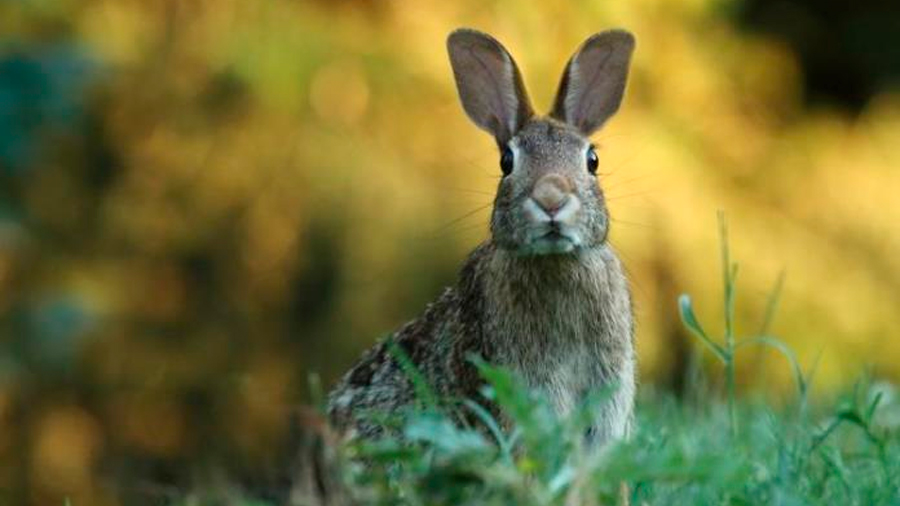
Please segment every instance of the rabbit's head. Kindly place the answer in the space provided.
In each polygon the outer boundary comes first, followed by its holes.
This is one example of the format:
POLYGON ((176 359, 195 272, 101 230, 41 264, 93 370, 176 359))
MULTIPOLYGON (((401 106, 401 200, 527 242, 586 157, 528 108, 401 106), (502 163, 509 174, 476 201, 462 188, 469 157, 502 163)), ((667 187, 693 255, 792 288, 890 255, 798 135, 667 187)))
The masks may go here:
POLYGON ((571 58, 565 68, 552 110, 548 116, 536 115, 531 106, 518 69, 512 57, 498 41, 486 34, 471 29, 458 29, 448 37, 448 50, 461 102, 467 114, 476 125, 494 135, 499 148, 502 175, 495 200, 491 228, 494 244, 523 255, 562 254, 603 244, 607 237, 609 217, 597 179, 598 158, 589 136, 617 111, 623 96, 634 39, 630 33, 619 30, 606 31, 588 38, 571 58))

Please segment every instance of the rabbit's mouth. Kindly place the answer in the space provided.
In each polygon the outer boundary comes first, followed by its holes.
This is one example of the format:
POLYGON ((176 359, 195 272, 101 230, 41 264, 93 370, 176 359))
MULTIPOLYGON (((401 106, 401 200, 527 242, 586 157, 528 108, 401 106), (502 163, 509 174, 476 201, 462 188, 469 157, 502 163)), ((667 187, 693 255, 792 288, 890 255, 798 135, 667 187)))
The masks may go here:
POLYGON ((581 245, 581 241, 577 234, 573 234, 566 231, 563 227, 555 226, 550 226, 544 233, 533 238, 520 248, 520 254, 527 255, 547 255, 571 253, 581 245))
POLYGON ((526 222, 524 236, 518 247, 519 252, 522 256, 564 254, 572 252, 583 244, 578 224, 581 207, 580 199, 573 195, 568 195, 554 206, 539 203, 533 198, 526 198, 523 204, 524 217, 526 222))

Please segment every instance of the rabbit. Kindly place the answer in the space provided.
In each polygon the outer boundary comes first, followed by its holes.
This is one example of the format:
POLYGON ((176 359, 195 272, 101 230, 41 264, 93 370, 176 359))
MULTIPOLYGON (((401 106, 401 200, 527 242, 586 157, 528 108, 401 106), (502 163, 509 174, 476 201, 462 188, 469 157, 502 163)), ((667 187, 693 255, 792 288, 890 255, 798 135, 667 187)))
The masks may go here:
POLYGON ((474 355, 515 372, 529 387, 546 395, 556 413, 565 417, 590 391, 612 385, 615 393, 597 414, 589 435, 600 444, 628 436, 632 426, 636 385, 633 309, 629 287, 620 261, 608 241, 610 218, 597 177, 599 159, 589 137, 618 110, 623 97, 635 38, 625 30, 608 30, 589 37, 567 62, 551 112, 546 117, 533 112, 518 67, 506 49, 490 35, 469 28, 452 31, 446 42, 461 105, 474 124, 494 136, 499 152, 500 177, 490 222, 490 238, 473 250, 461 269, 456 286, 447 289, 416 318, 368 351, 328 395, 328 414, 332 425, 357 437, 372 438, 385 434, 377 414, 394 413, 416 401, 416 391, 393 346, 402 350, 436 394, 442 397, 477 399, 508 423, 479 393, 483 383, 470 357, 474 355))

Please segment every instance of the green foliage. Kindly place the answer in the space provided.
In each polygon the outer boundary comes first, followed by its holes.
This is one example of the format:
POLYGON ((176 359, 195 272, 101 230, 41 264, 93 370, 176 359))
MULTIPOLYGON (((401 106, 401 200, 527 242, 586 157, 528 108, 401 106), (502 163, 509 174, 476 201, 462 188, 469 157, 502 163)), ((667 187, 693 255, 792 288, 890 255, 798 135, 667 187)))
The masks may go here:
POLYGON ((832 409, 817 408, 801 417, 792 409, 776 410, 760 402, 736 401, 733 407, 743 429, 735 435, 730 432, 731 406, 712 399, 705 405, 689 405, 665 395, 649 393, 639 402, 637 430, 631 439, 593 452, 584 437, 591 411, 601 408, 606 396, 598 396, 567 417, 556 417, 545 399, 526 388, 507 371, 478 363, 489 385, 484 393, 496 401, 510 419, 510 438, 495 446, 482 430, 458 426, 451 415, 421 409, 406 414, 402 434, 351 446, 352 456, 367 463, 353 468, 350 479, 355 493, 365 504, 616 504, 623 482, 633 504, 896 504, 900 497, 900 431, 877 414, 900 412, 894 389, 864 379, 832 409))

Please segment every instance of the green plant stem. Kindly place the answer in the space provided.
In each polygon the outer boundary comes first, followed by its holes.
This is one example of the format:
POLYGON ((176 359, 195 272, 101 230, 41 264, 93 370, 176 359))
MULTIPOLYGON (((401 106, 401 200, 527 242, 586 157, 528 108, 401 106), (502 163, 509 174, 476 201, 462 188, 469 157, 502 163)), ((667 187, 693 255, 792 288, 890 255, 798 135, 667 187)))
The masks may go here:
POLYGON ((730 426, 732 436, 737 436, 738 432, 737 412, 735 394, 735 372, 733 356, 729 354, 729 358, 725 365, 726 373, 726 387, 728 394, 728 403, 730 426))
POLYGON ((718 213, 718 220, 721 245, 724 295, 725 347, 725 360, 726 388, 728 399, 728 406, 731 432, 732 436, 737 436, 738 432, 736 401, 735 362, 734 363, 735 347, 734 322, 735 307, 734 300, 734 284, 738 266, 731 264, 728 241, 727 225, 724 213, 721 209, 718 213))

